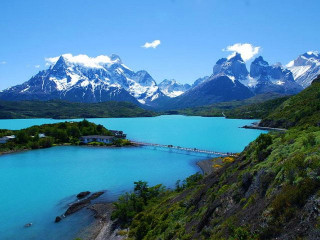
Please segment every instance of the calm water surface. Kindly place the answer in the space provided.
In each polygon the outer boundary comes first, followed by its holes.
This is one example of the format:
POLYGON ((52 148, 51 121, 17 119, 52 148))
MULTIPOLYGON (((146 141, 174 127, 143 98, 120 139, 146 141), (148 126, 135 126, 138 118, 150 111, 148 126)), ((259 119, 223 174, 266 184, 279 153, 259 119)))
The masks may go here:
MULTIPOLYGON (((183 179, 199 170, 195 163, 205 158, 204 156, 194 156, 163 151, 146 148, 123 148, 117 149, 82 147, 56 147, 48 149, 37 150, 2 156, 0 158, 0 223, 0 239, 72 239, 81 228, 92 221, 92 216, 85 209, 65 219, 57 225, 53 223, 56 216, 62 214, 78 192, 88 190, 92 191, 107 190, 106 194, 100 198, 104 200, 115 200, 121 193, 132 190, 133 181, 146 180, 152 185, 161 183, 172 188, 178 179, 183 179), (22 226, 29 222, 33 222, 33 226, 27 229, 22 226)), ((175 145, 227 152, 235 152, 240 151, 263 131, 243 129, 239 127, 252 122, 252 120, 233 120, 221 118, 212 118, 173 116, 162 116, 153 118, 89 119, 90 121, 101 124, 110 129, 119 129, 128 134, 128 138, 141 141, 175 145)), ((20 129, 39 124, 52 123, 66 120, 34 119, 25 119, 23 120, 0 120, 0 128, 15 129, 20 129)))
MULTIPOLYGON (((239 128, 257 120, 226 119, 224 118, 194 117, 190 117, 178 115, 171 115, 169 116, 163 116, 148 118, 93 118, 88 120, 95 123, 104 125, 108 129, 122 130, 127 134, 129 139, 154 143, 169 144, 185 147, 194 147, 202 149, 212 150, 224 152, 237 152, 242 151, 247 144, 255 139, 258 135, 264 131, 239 128)), ((29 127, 35 125, 50 123, 62 122, 67 120, 39 119, 11 119, 9 120, 0 120, 0 128, 10 129, 15 130, 29 127)), ((70 121, 79 121, 83 119, 74 119, 70 121)))

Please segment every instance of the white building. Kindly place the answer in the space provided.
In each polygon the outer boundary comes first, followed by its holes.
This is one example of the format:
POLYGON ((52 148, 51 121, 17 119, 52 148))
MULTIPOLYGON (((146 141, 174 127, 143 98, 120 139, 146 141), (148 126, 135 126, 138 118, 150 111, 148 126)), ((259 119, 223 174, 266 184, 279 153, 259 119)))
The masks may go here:
POLYGON ((81 142, 86 144, 92 142, 99 142, 109 144, 113 142, 114 138, 114 136, 109 136, 95 135, 91 135, 89 136, 82 136, 80 139, 81 142))
POLYGON ((10 140, 15 139, 15 135, 10 135, 12 136, 5 136, 1 138, 0 139, 0 144, 2 144, 6 143, 10 140))

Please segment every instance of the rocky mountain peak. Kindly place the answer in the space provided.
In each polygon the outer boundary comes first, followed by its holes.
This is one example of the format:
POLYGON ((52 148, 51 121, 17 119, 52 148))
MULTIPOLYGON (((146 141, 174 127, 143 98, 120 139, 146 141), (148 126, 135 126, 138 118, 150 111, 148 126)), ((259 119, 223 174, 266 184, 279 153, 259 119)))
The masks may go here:
POLYGON ((259 75, 265 74, 267 73, 267 69, 269 66, 268 62, 264 60, 262 56, 258 56, 251 64, 250 69, 250 76, 255 78, 256 77, 261 76, 259 75))
POLYGON ((239 61, 244 63, 244 60, 242 58, 240 53, 235 53, 234 56, 231 56, 228 61, 230 62, 239 61))
POLYGON ((117 63, 122 64, 122 61, 120 57, 116 54, 112 54, 110 57, 110 59, 112 62, 116 62, 117 63))
POLYGON ((225 75, 233 77, 237 79, 242 79, 246 78, 249 73, 246 67, 246 65, 241 56, 238 52, 232 57, 228 59, 224 58, 223 58, 217 61, 216 65, 213 68, 213 75, 225 75))
POLYGON ((185 92, 191 88, 192 87, 188 84, 183 84, 179 83, 174 79, 165 79, 158 85, 161 92, 165 94, 167 96, 172 98, 175 97, 182 95, 185 92))

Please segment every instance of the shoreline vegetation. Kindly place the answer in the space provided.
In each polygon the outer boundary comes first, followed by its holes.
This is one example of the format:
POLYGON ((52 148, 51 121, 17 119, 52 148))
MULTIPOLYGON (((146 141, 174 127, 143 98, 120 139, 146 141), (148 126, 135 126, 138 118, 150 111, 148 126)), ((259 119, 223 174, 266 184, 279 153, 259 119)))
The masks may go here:
POLYGON ((279 94, 269 93, 265 94, 260 94, 248 99, 238 101, 224 102, 217 103, 209 105, 189 108, 177 110, 166 111, 165 114, 178 114, 190 116, 215 117, 223 117, 233 119, 261 119, 267 116, 285 101, 291 97, 279 94))
POLYGON ((261 94, 245 100, 216 103, 211 105, 174 110, 170 110, 164 111, 160 109, 145 109, 132 103, 126 102, 114 102, 88 103, 70 102, 58 100, 42 101, 0 101, 0 119, 25 119, 40 118, 63 119, 94 118, 122 118, 145 117, 153 117, 163 115, 180 115, 191 116, 214 117, 224 117, 234 119, 262 119, 272 112, 276 108, 290 97, 279 94, 271 93, 266 94, 261 94))
POLYGON ((90 103, 70 102, 58 100, 42 101, 33 101, 0 101, 0 119, 18 119, 41 118, 64 119, 93 118, 115 118, 138 117, 151 117, 160 115, 152 111, 144 109, 132 103, 126 102, 117 102, 113 101, 97 103, 90 103))
POLYGON ((3 141, 0 145, 0 155, 16 153, 30 150, 48 148, 56 146, 81 146, 104 147, 116 147, 133 146, 133 144, 127 139, 116 138, 113 132, 107 129, 101 125, 97 125, 86 120, 78 122, 64 122, 52 124, 45 124, 38 126, 33 126, 25 129, 17 130, 12 130, 0 129, 0 140, 3 141), (92 142, 85 144, 80 141, 80 138, 86 135, 98 135, 114 137, 113 143, 92 142))

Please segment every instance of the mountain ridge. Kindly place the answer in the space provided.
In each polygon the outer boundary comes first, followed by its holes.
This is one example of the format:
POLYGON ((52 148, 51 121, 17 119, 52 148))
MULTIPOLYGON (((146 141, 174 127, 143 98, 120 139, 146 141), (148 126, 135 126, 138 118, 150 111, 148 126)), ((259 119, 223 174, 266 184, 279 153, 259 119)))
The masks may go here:
POLYGON ((46 59, 50 62, 49 68, 40 71, 26 82, 9 88, 0 92, 0 99, 9 101, 30 100, 52 100, 57 99, 75 102, 90 102, 123 101, 131 102, 139 106, 156 109, 174 109, 212 104, 216 102, 238 100, 251 97, 257 94, 265 93, 296 94, 309 85, 312 77, 320 71, 320 55, 316 52, 307 52, 285 66, 278 64, 271 65, 260 56, 253 60, 248 71, 246 64, 238 52, 231 57, 219 59, 214 66, 210 77, 198 78, 192 85, 179 83, 175 80, 164 80, 158 84, 147 71, 141 70, 136 72, 124 65, 120 57, 115 54, 108 56, 101 55, 96 57, 90 57, 86 55, 78 55, 66 54, 53 58, 46 59), (299 83, 303 84, 302 88, 299 83))

